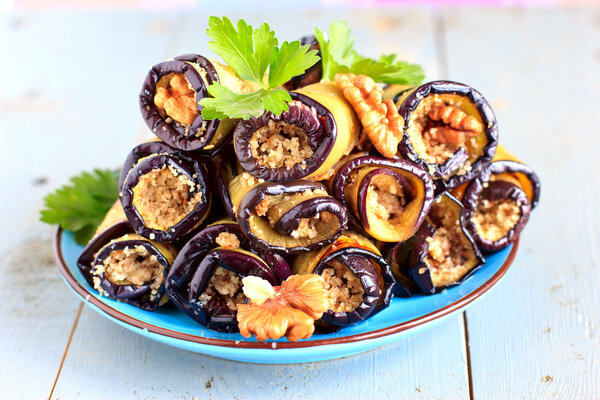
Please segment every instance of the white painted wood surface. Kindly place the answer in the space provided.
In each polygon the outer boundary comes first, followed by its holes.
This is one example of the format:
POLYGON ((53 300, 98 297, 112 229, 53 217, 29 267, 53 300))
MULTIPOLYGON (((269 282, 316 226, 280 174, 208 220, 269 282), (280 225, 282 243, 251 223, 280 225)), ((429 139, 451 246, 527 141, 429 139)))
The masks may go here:
POLYGON ((72 399, 179 398, 183 399, 322 398, 364 397, 421 399, 514 398, 600 398, 600 343, 598 254, 600 214, 596 205, 599 163, 596 151, 600 144, 594 120, 600 113, 600 12, 596 10, 508 10, 483 8, 438 10, 406 9, 248 13, 243 16, 254 24, 266 19, 282 38, 293 39, 310 31, 313 25, 326 26, 330 20, 343 17, 352 25, 359 50, 370 55, 393 51, 424 66, 429 79, 448 78, 469 83, 484 93, 495 107, 500 124, 502 142, 535 167, 543 180, 542 200, 522 238, 522 248, 505 282, 466 313, 470 347, 467 358, 463 317, 454 318, 423 333, 370 352, 345 359, 302 365, 268 366, 242 364, 184 352, 138 336, 83 308, 61 281, 51 259, 50 240, 52 229, 36 222, 43 195, 82 169, 119 165, 143 127, 136 98, 147 67, 163 58, 186 52, 206 52, 206 12, 157 14, 141 13, 3 15, 0 19, 0 50, 4 56, 0 72, 6 78, 0 90, 0 141, 5 149, 5 167, 0 175, 2 190, 0 221, 5 228, 0 231, 0 294, 0 349, 6 362, 0 362, 0 399, 72 399))

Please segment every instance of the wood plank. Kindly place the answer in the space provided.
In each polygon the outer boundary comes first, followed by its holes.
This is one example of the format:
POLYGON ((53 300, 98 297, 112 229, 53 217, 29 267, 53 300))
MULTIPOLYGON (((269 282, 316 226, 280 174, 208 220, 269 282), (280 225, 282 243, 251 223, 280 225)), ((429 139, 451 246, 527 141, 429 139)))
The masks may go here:
POLYGON ((42 399, 49 395, 80 304, 61 279, 56 269, 52 253, 51 238, 55 229, 38 222, 43 196, 83 169, 119 166, 128 151, 140 121, 135 102, 120 94, 122 89, 136 98, 143 72, 149 63, 147 57, 165 49, 168 26, 157 31, 156 19, 132 15, 106 15, 102 18, 89 14, 67 14, 6 16, 0 19, 0 52, 11 57, 0 64, 0 75, 5 77, 0 93, 1 142, 4 150, 3 163, 4 173, 0 174, 0 184, 3 188, 0 218, 3 228, 0 232, 0 290, 4 299, 0 304, 0 327, 3 339, 0 344, 4 362, 0 363, 0 399, 42 399), (147 40, 132 43, 120 39, 136 33, 147 40))
POLYGON ((597 155, 600 137, 592 120, 600 111, 600 73, 598 51, 600 47, 600 13, 595 10, 449 9, 445 13, 450 78, 471 84, 485 94, 495 107, 501 132, 501 141, 535 168, 543 182, 541 204, 533 213, 529 224, 522 235, 521 250, 508 277, 492 295, 488 296, 467 312, 471 351, 475 399, 522 398, 597 398, 600 388, 600 276, 598 272, 598 252, 600 217, 597 206, 600 160, 597 155))
MULTIPOLYGON (((144 339, 109 322, 85 308, 54 393, 54 398, 122 398, 126 396, 137 398, 192 398, 253 398, 258 396, 272 398, 287 396, 294 398, 359 397, 372 397, 374 393, 382 397, 393 397, 400 393, 402 398, 468 398, 462 318, 457 317, 426 332, 374 351, 341 360, 301 365, 263 366, 225 361, 181 351, 144 339), (78 386, 73 382, 86 382, 78 386)), ((332 19, 346 18, 353 28, 359 51, 373 55, 383 52, 399 52, 403 57, 423 64, 429 76, 439 77, 434 43, 432 15, 426 10, 397 10, 326 12, 269 13, 268 20, 281 38, 292 40, 309 33, 315 24, 325 28, 332 19)), ((206 15, 195 14, 185 26, 181 40, 174 41, 169 56, 190 52, 206 53, 206 15)), ((257 24, 265 20, 265 15, 247 13, 242 16, 250 23, 257 24)), ((242 15, 228 15, 234 20, 242 15)))

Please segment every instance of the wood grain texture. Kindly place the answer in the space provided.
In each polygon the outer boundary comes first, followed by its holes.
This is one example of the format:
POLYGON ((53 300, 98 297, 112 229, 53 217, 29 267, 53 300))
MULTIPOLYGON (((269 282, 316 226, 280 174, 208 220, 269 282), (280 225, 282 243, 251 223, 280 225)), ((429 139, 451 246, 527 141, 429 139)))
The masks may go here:
POLYGON ((454 79, 470 83, 487 95, 495 108, 500 128, 500 141, 535 168, 543 183, 541 200, 521 238, 521 250, 508 277, 491 296, 487 297, 467 312, 475 399, 521 398, 532 399, 597 399, 600 395, 600 276, 598 272, 598 252, 600 217, 597 206, 600 161, 597 155, 600 139, 594 120, 600 111, 600 13, 596 10, 550 10, 538 11, 477 9, 473 10, 447 10, 445 19, 449 74, 454 79))

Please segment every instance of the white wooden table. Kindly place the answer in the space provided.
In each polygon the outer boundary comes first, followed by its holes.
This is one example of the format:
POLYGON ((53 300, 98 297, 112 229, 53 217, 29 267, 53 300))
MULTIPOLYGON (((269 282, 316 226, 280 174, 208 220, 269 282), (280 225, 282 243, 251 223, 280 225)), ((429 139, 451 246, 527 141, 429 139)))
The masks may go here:
POLYGON ((527 10, 488 8, 442 9, 398 9, 240 13, 216 9, 210 12, 245 18, 252 24, 267 20, 282 38, 293 39, 343 16, 353 28, 360 53, 394 52, 425 67, 428 79, 449 78, 476 86, 493 103, 499 122, 502 142, 534 167, 543 181, 542 199, 522 237, 520 251, 510 272, 497 289, 463 314, 425 332, 364 354, 339 360, 307 364, 266 366, 225 361, 179 350, 145 339, 112 323, 81 304, 61 280, 52 258, 51 239, 54 229, 37 221, 43 196, 83 169, 120 166, 133 143, 146 129, 138 112, 137 95, 147 67, 165 58, 187 52, 207 53, 205 31, 208 13, 202 11, 175 13, 13 13, 0 15, 0 143, 2 150, 0 213, 0 399, 233 399, 272 398, 312 399, 329 398, 460 399, 600 399, 600 281, 599 266, 600 212, 598 207, 600 159, 600 9, 527 10))

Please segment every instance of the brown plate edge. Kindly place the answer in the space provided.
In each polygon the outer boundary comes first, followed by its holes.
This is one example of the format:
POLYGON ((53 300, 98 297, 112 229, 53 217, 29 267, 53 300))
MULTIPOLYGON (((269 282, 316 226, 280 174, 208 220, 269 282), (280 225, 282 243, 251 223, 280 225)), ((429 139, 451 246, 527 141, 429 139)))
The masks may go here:
MULTIPOLYGON (((185 341, 208 345, 227 347, 253 349, 272 349, 272 343, 237 341, 221 339, 208 338, 180 332, 152 325, 134 318, 115 309, 99 300, 79 283, 72 274, 63 257, 61 249, 62 230, 59 226, 55 234, 53 243, 54 253, 59 270, 69 285, 84 299, 112 317, 126 324, 160 335, 185 341)), ((462 308, 475 300, 486 292, 498 282, 505 274, 514 260, 518 249, 520 239, 517 238, 507 258, 497 272, 487 281, 474 291, 452 303, 433 312, 399 324, 369 332, 342 337, 300 342, 277 342, 277 349, 313 347, 317 346, 341 344, 379 338, 404 331, 440 318, 462 308)))

